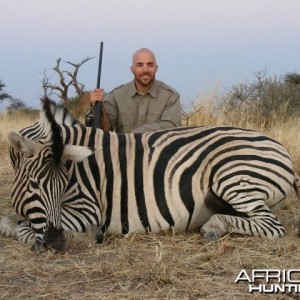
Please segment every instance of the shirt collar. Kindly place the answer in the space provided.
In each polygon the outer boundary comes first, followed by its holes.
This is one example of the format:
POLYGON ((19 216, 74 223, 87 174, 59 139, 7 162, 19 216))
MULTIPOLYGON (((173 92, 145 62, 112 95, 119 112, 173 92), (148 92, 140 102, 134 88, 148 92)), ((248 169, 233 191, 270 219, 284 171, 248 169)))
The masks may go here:
MULTIPOLYGON (((150 94, 151 97, 156 98, 158 90, 158 84, 157 80, 154 80, 153 84, 148 93, 145 94, 150 94)), ((135 86, 134 80, 133 80, 130 85, 129 92, 130 97, 132 97, 139 93, 138 92, 135 86)))

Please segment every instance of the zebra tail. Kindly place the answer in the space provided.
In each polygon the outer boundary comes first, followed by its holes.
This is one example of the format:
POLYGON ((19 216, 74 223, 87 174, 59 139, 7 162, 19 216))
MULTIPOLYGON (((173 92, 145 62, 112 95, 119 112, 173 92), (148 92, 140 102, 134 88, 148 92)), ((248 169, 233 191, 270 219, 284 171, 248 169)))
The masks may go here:
POLYGON ((300 181, 299 176, 295 171, 295 178, 293 186, 297 196, 298 200, 298 215, 299 213, 298 220, 298 237, 300 237, 300 181))

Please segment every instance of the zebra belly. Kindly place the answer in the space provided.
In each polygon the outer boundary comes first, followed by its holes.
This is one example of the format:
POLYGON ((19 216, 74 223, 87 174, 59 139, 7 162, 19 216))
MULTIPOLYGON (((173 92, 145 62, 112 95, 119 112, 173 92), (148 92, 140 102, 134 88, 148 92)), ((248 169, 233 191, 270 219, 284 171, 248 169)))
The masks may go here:
MULTIPOLYGON (((157 233, 173 230, 176 232, 182 232, 199 230, 200 227, 207 222, 214 212, 203 201, 198 199, 195 205, 195 209, 191 215, 181 202, 175 201, 176 205, 169 204, 168 209, 173 222, 172 224, 166 217, 166 214, 160 210, 155 201, 150 201, 147 205, 147 209, 148 215, 142 215, 139 211, 136 202, 131 202, 132 205, 128 207, 128 219, 125 224, 120 213, 120 205, 116 205, 113 210, 110 224, 106 229, 107 234, 118 235, 124 233, 139 233, 143 234, 148 232, 157 233), (148 223, 146 223, 146 218, 148 223), (148 224, 148 226, 144 225, 148 224)), ((102 227, 105 223, 105 218, 102 218, 103 222, 102 227)))

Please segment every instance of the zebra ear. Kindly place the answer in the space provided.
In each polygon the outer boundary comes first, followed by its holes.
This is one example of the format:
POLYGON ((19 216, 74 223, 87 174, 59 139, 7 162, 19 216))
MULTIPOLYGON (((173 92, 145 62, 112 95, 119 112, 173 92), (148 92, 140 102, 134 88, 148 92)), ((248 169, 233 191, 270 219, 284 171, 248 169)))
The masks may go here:
POLYGON ((81 161, 93 153, 93 151, 89 148, 85 146, 69 145, 65 145, 63 153, 63 158, 67 160, 71 160, 77 162, 81 161))
POLYGON ((28 156, 32 155, 37 152, 38 148, 38 147, 37 143, 33 140, 29 138, 23 136, 18 132, 14 130, 10 130, 9 134, 8 135, 8 139, 10 142, 13 148, 14 148, 18 151, 23 153, 28 156))

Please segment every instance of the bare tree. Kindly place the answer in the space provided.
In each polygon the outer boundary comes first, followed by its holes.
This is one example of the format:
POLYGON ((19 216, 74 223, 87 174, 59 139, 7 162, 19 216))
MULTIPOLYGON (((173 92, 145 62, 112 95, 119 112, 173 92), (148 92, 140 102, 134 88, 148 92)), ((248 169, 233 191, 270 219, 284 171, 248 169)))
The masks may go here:
POLYGON ((181 106, 182 118, 183 126, 192 126, 193 124, 192 119, 199 114, 199 112, 200 108, 195 105, 195 103, 192 103, 191 106, 193 107, 191 107, 188 112, 183 106, 181 106))
POLYGON ((44 75, 42 84, 44 91, 44 96, 49 95, 57 91, 59 97, 65 104, 69 104, 70 98, 68 94, 70 86, 74 87, 77 94, 77 97, 81 97, 84 93, 85 85, 79 82, 77 78, 79 69, 82 65, 94 57, 87 57, 80 62, 76 64, 71 62, 65 62, 66 64, 71 65, 74 69, 73 71, 61 70, 61 58, 56 60, 56 65, 53 69, 59 77, 59 84, 52 84, 49 78, 44 71, 44 75))

